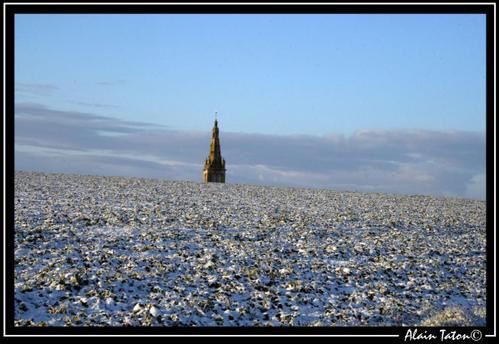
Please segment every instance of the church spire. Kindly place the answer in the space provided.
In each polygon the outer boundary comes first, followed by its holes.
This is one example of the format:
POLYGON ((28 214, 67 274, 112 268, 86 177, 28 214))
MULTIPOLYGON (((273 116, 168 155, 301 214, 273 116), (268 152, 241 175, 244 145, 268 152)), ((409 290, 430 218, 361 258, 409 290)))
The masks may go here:
POLYGON ((217 117, 217 113, 215 113, 215 117, 214 126, 212 130, 212 136, 210 144, 210 149, 208 158, 205 161, 203 173, 203 179, 205 183, 212 182, 218 182, 225 183, 225 161, 221 155, 219 132, 217 117))

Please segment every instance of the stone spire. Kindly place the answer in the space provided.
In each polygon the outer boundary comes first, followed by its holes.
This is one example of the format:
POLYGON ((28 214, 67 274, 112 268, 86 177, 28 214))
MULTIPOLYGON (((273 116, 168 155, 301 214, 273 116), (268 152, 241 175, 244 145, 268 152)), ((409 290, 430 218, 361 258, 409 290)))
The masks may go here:
POLYGON ((210 146, 209 156, 205 161, 203 173, 203 180, 205 183, 212 182, 216 182, 225 183, 225 161, 221 155, 219 135, 218 122, 216 118, 215 119, 214 126, 212 130, 212 136, 210 146))

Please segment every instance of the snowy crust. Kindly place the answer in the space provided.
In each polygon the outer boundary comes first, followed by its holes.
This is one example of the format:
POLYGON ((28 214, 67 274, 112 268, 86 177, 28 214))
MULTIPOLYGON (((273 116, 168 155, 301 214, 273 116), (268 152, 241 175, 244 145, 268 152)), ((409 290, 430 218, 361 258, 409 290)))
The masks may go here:
POLYGON ((404 326, 420 325, 450 309, 458 309, 464 316, 456 325, 485 326, 486 265, 485 254, 485 202, 471 200, 371 193, 338 192, 326 190, 164 181, 133 178, 103 177, 15 172, 15 321, 17 326, 404 326))

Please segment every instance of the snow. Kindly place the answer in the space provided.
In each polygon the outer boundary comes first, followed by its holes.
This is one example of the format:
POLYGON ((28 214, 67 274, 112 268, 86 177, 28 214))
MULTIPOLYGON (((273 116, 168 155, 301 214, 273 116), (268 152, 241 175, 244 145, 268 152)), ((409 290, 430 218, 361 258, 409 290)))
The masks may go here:
POLYGON ((485 291, 485 202, 460 199, 366 193, 338 192, 327 190, 264 187, 243 185, 191 183, 115 177, 102 177, 16 172, 15 283, 15 317, 17 326, 43 325, 59 326, 368 326, 417 325, 447 309, 457 307, 465 312, 481 314, 470 319, 473 326, 484 325, 485 291))

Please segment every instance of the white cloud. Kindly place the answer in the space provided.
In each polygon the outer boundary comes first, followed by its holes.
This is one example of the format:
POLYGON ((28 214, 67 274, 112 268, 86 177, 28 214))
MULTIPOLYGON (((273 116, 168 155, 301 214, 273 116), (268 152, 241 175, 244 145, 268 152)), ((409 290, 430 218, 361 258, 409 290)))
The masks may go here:
POLYGON ((486 195, 486 180, 485 175, 486 174, 482 173, 481 174, 477 174, 472 177, 469 182, 466 186, 466 190, 465 191, 464 196, 469 198, 478 199, 484 200, 486 195))
MULTIPOLYGON (((485 137, 483 133, 468 132, 416 130, 362 130, 350 136, 337 135, 321 136, 295 135, 291 136, 233 133, 225 132, 221 126, 222 153, 227 163, 227 182, 287 186, 330 188, 342 190, 391 192, 415 194, 454 195, 465 197, 485 199, 485 137)), ((189 132, 172 130, 146 123, 132 122, 86 113, 55 110, 33 103, 16 104, 15 125, 15 161, 17 169, 57 171, 88 174, 127 175, 183 180, 201 181, 202 167, 208 152, 211 127, 204 132, 189 132)))

